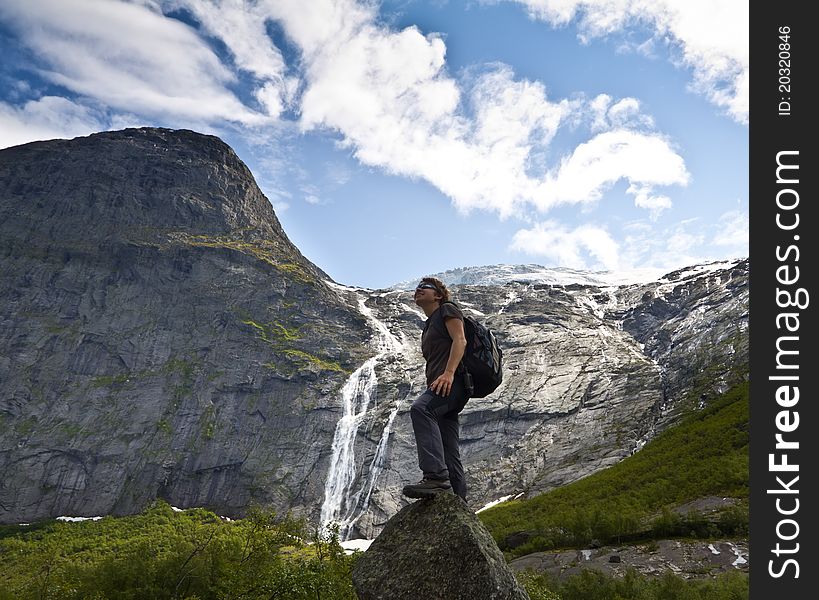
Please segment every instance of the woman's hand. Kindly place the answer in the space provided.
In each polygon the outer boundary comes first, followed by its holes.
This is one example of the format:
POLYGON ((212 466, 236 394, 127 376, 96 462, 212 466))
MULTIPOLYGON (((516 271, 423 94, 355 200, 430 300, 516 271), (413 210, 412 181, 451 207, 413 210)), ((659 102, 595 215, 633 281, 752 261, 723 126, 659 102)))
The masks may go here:
POLYGON ((443 374, 436 378, 430 386, 431 390, 438 395, 443 396, 449 396, 454 379, 454 372, 445 371, 443 374))

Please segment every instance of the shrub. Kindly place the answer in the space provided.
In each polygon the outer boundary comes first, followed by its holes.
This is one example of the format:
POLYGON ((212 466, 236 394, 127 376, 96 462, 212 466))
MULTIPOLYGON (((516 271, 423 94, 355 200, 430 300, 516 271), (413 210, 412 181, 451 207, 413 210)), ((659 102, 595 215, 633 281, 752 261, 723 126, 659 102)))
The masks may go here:
POLYGON ((645 540, 660 536, 710 537, 747 534, 748 463, 748 383, 733 388, 702 411, 689 416, 685 421, 659 435, 636 454, 611 467, 576 482, 530 499, 504 503, 480 513, 480 517, 502 549, 513 556, 562 547, 581 547, 595 540, 603 544, 645 540), (735 508, 726 510, 717 518, 707 518, 701 514, 675 515, 670 508, 709 495, 727 496, 742 500, 735 508), (524 531, 534 532, 519 547, 510 547, 505 541, 524 531))
POLYGON ((246 519, 229 521, 203 509, 175 512, 165 502, 158 502, 140 515, 74 523, 54 522, 40 525, 32 531, 7 528, 0 539, 0 599, 130 599, 147 598, 162 599, 271 598, 340 600, 355 599, 350 574, 353 560, 340 547, 337 534, 309 533, 303 521, 278 517, 269 510, 254 507, 246 519))

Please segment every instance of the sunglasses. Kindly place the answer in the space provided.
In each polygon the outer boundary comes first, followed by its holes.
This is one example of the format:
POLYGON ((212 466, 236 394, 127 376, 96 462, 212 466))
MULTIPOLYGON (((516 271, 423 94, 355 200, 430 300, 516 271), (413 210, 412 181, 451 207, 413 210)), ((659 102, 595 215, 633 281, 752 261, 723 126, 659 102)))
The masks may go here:
POLYGON ((423 289, 431 289, 440 292, 437 287, 431 284, 427 283, 421 283, 423 284, 419 284, 416 288, 416 290, 423 289))

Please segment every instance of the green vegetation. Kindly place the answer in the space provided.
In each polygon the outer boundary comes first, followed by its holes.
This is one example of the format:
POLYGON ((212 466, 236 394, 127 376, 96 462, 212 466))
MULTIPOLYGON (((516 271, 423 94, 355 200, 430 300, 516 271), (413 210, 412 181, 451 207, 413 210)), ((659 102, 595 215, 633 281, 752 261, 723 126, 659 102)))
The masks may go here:
MULTIPOLYGON (((254 330, 259 338, 271 346, 277 351, 287 356, 296 363, 303 366, 314 365, 324 371, 335 371, 349 375, 350 372, 346 370, 337 362, 326 360, 301 349, 287 347, 287 343, 303 339, 299 328, 289 328, 279 322, 272 322, 265 324, 261 324, 253 320, 246 315, 240 315, 241 322, 254 330)), ((272 362, 262 364, 266 368, 280 373, 284 366, 272 362)))
POLYGON ((311 284, 315 282, 315 277, 302 265, 290 262, 281 261, 279 256, 284 254, 280 248, 274 242, 263 240, 252 242, 242 239, 237 239, 225 236, 216 237, 200 235, 177 234, 177 240, 183 243, 194 247, 223 248, 233 250, 252 257, 271 266, 297 280, 303 283, 311 284))
POLYGON ((294 349, 288 349, 283 352, 291 357, 304 362, 314 364, 323 370, 331 370, 349 374, 349 372, 344 369, 337 362, 327 361, 303 351, 294 349))
MULTIPOLYGON (((178 513, 161 500, 139 515, 73 523, 51 521, 25 526, 0 526, 0 600, 67 599, 136 599, 143 598, 193 600, 238 598, 251 599, 284 598, 290 599, 355 600, 350 573, 356 556, 347 556, 340 547, 336 533, 324 536, 308 532, 304 522, 290 518, 279 519, 270 511, 254 508, 246 519, 229 521, 201 508, 178 513)), ((748 596, 748 578, 743 572, 728 573, 715 579, 687 580, 669 572, 660 577, 644 576, 630 569, 623 578, 587 570, 561 581, 545 573, 522 572, 517 576, 533 600, 745 600, 748 596)))
MULTIPOLYGON (((57 426, 57 430, 63 437, 68 438, 72 438, 77 436, 83 430, 81 425, 74 423, 62 423, 57 426)), ((89 431, 86 435, 88 435, 89 431)))
MULTIPOLYGON (((191 361, 183 359, 173 358, 170 359, 158 369, 146 369, 138 371, 132 371, 115 375, 98 376, 93 378, 90 383, 93 388, 121 386, 132 381, 163 375, 167 377, 173 374, 177 374, 181 376, 184 386, 190 387, 194 378, 196 365, 191 361)), ((175 396, 180 390, 174 390, 175 396)))
POLYGON ((728 573, 714 579, 688 580, 668 572, 660 577, 647 577, 630 569, 623 578, 607 575, 595 570, 588 569, 561 582, 548 575, 526 572, 518 575, 519 581, 523 584, 532 600, 674 600, 743 600, 749 597, 748 575, 738 572, 728 573))
POLYGON ((586 546, 594 540, 603 544, 677 536, 705 538, 723 535, 747 535, 748 525, 747 503, 748 493, 748 383, 733 388, 702 411, 690 415, 679 425, 664 432, 637 453, 614 466, 569 485, 530 499, 504 503, 479 514, 502 549, 514 557, 554 548, 586 546), (708 518, 698 513, 679 515, 670 510, 674 507, 710 495, 737 498, 740 503, 715 517, 708 518), (507 541, 509 535, 525 531, 526 542, 514 548, 507 541))
POLYGON ((257 333, 262 340, 268 342, 270 341, 267 332, 265 328, 257 323, 249 319, 245 320, 242 320, 242 323, 250 326, 256 329, 257 333))
POLYGON ((0 527, 0 600, 57 599, 212 599, 223 598, 266 599, 270 598, 339 600, 354 599, 350 575, 353 559, 344 554, 335 535, 310 534, 303 522, 289 518, 279 519, 270 511, 254 508, 246 519, 229 522, 204 509, 175 512, 166 503, 159 501, 140 515, 75 523, 49 522, 27 527, 0 527))
POLYGON ((244 319, 241 322, 254 328, 261 339, 269 343, 289 341, 295 341, 303 339, 299 332, 299 328, 288 328, 280 322, 272 322, 265 325, 261 325, 250 319, 244 319))
POLYGON ((192 361, 184 359, 171 358, 162 366, 161 371, 163 373, 168 374, 176 372, 180 374, 185 379, 192 379, 195 371, 195 365, 192 361))
POLYGON ((178 409, 184 399, 192 394, 196 377, 196 366, 193 362, 189 360, 173 358, 167 361, 162 368, 162 372, 167 377, 177 374, 180 379, 177 385, 171 388, 172 406, 173 410, 178 409))
POLYGON ((34 429, 39 421, 34 417, 27 417, 27 418, 17 422, 14 426, 14 430, 18 435, 23 436, 29 435, 34 429))
POLYGON ((131 378, 132 374, 130 372, 117 375, 109 376, 99 376, 92 379, 91 384, 94 388, 105 387, 126 383, 131 378))
POLYGON ((205 410, 200 418, 200 429, 202 432, 204 438, 208 440, 212 439, 215 435, 218 424, 217 425, 216 411, 214 405, 209 405, 205 410))

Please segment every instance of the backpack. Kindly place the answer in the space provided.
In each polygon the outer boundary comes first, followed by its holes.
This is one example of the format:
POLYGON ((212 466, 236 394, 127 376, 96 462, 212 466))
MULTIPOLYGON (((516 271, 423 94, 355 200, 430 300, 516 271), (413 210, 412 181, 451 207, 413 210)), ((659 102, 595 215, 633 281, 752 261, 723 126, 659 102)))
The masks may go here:
MULTIPOLYGON (((464 331, 467 342, 467 346, 461 363, 471 377, 473 390, 469 397, 480 398, 485 397, 494 391, 502 383, 502 351, 493 332, 480 322, 471 316, 464 315, 464 331)), ((437 329, 449 337, 448 333, 439 314, 435 324, 437 329)))

